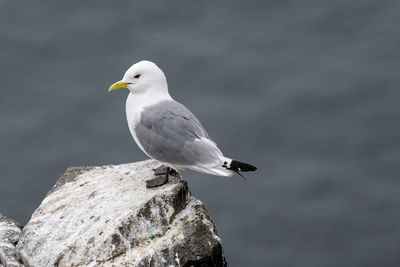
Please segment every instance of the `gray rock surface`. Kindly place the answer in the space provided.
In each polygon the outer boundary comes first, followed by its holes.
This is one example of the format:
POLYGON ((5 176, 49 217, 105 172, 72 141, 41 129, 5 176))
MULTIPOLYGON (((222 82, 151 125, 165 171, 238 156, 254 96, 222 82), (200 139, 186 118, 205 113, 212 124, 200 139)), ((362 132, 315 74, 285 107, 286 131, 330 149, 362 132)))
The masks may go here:
POLYGON ((18 256, 26 266, 189 266, 227 266, 222 251, 222 247, 213 222, 203 204, 191 195, 186 182, 179 177, 170 176, 170 182, 162 187, 149 189, 145 188, 145 180, 153 178, 152 169, 159 166, 159 162, 150 160, 130 164, 69 168, 48 194, 23 230, 17 245, 18 256))
POLYGON ((22 266, 17 259, 15 246, 19 238, 21 231, 21 225, 15 221, 4 216, 0 213, 0 267, 4 266, 7 267, 11 267, 22 266))

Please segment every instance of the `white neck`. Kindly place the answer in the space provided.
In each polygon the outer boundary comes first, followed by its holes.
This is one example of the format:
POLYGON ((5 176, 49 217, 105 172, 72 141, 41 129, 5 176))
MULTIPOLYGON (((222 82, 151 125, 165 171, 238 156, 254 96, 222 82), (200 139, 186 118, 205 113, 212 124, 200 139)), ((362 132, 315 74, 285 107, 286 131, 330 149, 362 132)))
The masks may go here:
POLYGON ((165 85, 158 85, 150 88, 144 91, 130 92, 127 99, 126 106, 127 112, 129 108, 129 110, 140 111, 144 108, 155 104, 165 100, 170 100, 172 99, 170 95, 169 96, 168 87, 165 85))

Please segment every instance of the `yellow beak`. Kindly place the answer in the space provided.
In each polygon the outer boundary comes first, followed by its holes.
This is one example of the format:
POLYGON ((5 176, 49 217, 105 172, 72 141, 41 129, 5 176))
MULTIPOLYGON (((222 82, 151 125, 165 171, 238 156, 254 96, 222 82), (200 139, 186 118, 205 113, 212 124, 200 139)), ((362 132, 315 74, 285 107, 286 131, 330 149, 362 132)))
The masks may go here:
POLYGON ((131 83, 121 82, 123 81, 119 81, 115 83, 110 86, 108 90, 110 92, 114 90, 118 90, 116 89, 127 87, 128 83, 129 84, 131 83))

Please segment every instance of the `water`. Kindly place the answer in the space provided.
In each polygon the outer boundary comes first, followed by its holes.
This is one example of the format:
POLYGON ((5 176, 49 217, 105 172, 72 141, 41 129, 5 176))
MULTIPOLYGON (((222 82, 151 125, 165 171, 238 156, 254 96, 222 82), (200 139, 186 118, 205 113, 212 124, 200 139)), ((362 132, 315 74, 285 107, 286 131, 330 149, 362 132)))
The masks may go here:
POLYGON ((259 167, 258 172, 249 174, 247 182, 236 176, 230 179, 205 175, 187 171, 183 175, 189 183, 193 194, 204 202, 215 221, 230 266, 399 266, 400 221, 399 166, 400 62, 399 1, 345 1, 300 3, 295 1, 211 2, 140 2, 120 1, 116 3, 102 1, 34 2, 2 0, 0 4, 0 71, 1 88, 0 103, 0 212, 25 224, 45 195, 68 166, 115 164, 146 159, 131 138, 126 124, 124 107, 127 92, 107 93, 108 86, 119 79, 130 65, 142 59, 154 60, 166 73, 171 94, 195 113, 226 155, 251 163, 259 167))

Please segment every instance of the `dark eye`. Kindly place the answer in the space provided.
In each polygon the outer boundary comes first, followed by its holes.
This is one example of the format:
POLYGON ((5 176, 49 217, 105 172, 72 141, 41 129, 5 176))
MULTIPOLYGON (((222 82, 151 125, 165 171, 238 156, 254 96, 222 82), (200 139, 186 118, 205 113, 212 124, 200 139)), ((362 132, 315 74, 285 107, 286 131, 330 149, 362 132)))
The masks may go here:
POLYGON ((134 78, 138 78, 142 75, 138 74, 134 76, 134 78))

